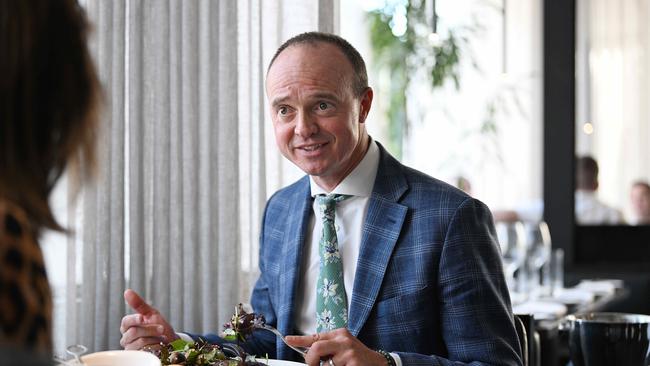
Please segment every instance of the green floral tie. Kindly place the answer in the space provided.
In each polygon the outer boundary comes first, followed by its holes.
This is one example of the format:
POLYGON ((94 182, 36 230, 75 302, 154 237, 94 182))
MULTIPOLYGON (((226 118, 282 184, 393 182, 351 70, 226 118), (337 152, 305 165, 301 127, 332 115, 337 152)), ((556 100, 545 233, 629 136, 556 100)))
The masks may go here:
POLYGON ((317 313, 317 332, 324 332, 347 326, 347 299, 345 291, 342 261, 338 246, 335 224, 335 217, 336 203, 351 197, 347 195, 331 194, 329 195, 318 195, 317 199, 323 222, 323 230, 321 239, 319 243, 320 269, 317 285, 316 309, 317 313))

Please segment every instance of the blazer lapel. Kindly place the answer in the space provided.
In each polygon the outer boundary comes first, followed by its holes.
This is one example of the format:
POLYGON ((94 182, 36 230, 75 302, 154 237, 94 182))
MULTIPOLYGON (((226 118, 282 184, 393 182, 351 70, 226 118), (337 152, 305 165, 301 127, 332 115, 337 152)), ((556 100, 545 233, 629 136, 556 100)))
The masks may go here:
MULTIPOLYGON (((278 329, 284 334, 293 334, 294 330, 294 318, 296 293, 299 281, 302 253, 304 245, 306 232, 312 209, 312 200, 310 194, 309 183, 308 179, 303 179, 302 183, 289 203, 287 213, 290 217, 286 229, 283 234, 282 249, 281 280, 279 307, 276 311, 278 318, 278 329)), ((292 351, 279 340, 278 341, 279 348, 278 353, 279 359, 286 359, 292 351)))
POLYGON ((348 325, 349 331, 357 337, 372 310, 379 293, 386 270, 409 208, 397 202, 408 188, 408 184, 401 171, 402 166, 384 150, 378 142, 381 156, 378 170, 363 229, 362 239, 355 277, 352 299, 350 304, 348 325))

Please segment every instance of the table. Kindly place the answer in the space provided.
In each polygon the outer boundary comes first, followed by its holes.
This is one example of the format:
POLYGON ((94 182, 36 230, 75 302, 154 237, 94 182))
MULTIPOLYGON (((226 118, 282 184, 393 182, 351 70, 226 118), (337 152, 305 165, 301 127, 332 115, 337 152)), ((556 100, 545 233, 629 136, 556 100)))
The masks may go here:
MULTIPOLYGON (((606 310, 609 304, 624 299, 629 295, 629 291, 621 280, 587 280, 575 287, 586 288, 595 284, 611 283, 607 286, 603 285, 598 291, 594 291, 593 297, 587 301, 575 303, 564 303, 564 311, 560 312, 562 308, 549 306, 550 311, 542 312, 535 314, 535 310, 544 309, 543 305, 536 308, 525 302, 513 304, 513 312, 525 320, 530 319, 527 325, 529 333, 539 333, 539 338, 536 350, 535 339, 529 336, 529 347, 532 347, 529 356, 531 366, 564 366, 569 362, 568 331, 563 331, 561 325, 564 317, 569 314, 596 312, 606 310), (538 361, 534 362, 537 356, 538 361)), ((534 300, 541 304, 547 302, 551 305, 556 298, 548 297, 534 300)))

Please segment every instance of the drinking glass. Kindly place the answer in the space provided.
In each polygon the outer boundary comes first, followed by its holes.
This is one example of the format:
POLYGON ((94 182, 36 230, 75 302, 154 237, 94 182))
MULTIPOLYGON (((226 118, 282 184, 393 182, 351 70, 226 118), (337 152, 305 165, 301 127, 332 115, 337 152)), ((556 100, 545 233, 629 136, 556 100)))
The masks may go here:
POLYGON ((550 276, 551 296, 554 296, 558 294, 563 290, 564 286, 564 250, 560 248, 552 249, 552 253, 550 261, 550 276))
POLYGON ((550 232, 546 223, 542 221, 538 223, 525 223, 526 241, 526 261, 525 265, 526 271, 526 282, 524 290, 532 298, 537 298, 543 291, 541 279, 549 277, 541 275, 543 270, 549 271, 548 267, 551 254, 551 241, 550 232))
POLYGON ((517 288, 515 277, 515 273, 522 267, 525 261, 526 252, 525 241, 525 232, 523 222, 496 222, 495 228, 501 251, 501 256, 507 283, 509 289, 511 293, 515 292, 517 288))

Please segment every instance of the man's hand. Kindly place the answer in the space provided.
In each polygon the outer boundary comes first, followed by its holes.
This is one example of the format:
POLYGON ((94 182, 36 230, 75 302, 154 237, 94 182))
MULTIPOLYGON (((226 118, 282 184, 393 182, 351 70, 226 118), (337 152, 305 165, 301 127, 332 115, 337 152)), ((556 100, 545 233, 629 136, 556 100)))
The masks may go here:
POLYGON ((124 294, 124 297, 129 306, 135 310, 136 314, 127 315, 122 318, 120 329, 122 336, 120 342, 121 346, 128 350, 138 350, 147 345, 152 344, 157 344, 161 342, 170 342, 180 337, 174 331, 174 330, 159 312, 148 304, 133 290, 127 289, 124 294))
MULTIPOLYGON (((318 366, 321 360, 328 361, 330 358, 335 366, 385 365, 387 360, 379 353, 368 348, 356 338, 345 328, 341 328, 330 332, 311 335, 309 336, 286 336, 287 342, 295 346, 309 347, 309 351, 305 357, 305 362, 311 366, 318 366)), ((329 366, 328 362, 322 364, 329 366)))

